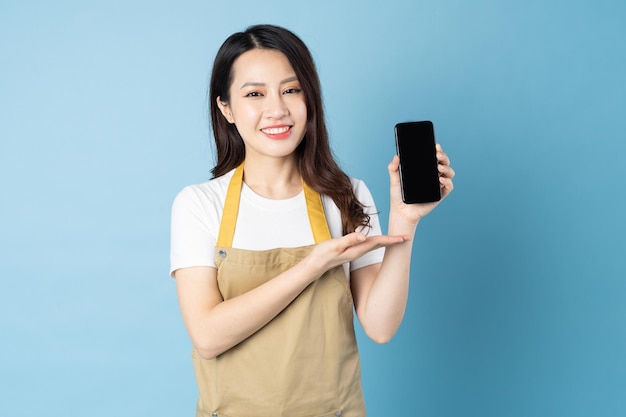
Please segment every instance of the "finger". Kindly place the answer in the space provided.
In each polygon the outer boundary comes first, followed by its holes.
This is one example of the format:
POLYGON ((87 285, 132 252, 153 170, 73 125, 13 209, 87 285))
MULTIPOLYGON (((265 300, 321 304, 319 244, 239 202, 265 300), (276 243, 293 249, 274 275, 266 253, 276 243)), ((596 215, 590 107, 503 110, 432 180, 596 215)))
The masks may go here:
POLYGON ((387 247, 405 242, 410 240, 410 236, 406 235, 394 236, 380 235, 376 236, 367 237, 365 241, 359 243, 353 246, 346 248, 342 255, 352 260, 364 255, 364 254, 382 247, 387 247))
POLYGON ((366 236, 363 233, 359 232, 353 232, 346 236, 349 236, 349 241, 353 242, 353 244, 357 244, 366 240, 366 236))
POLYGON ((439 164, 446 165, 450 165, 450 160, 446 153, 441 150, 441 148, 440 146, 437 152, 437 159, 439 163, 439 164))
POLYGON ((358 232, 354 232, 344 236, 340 239, 341 245, 340 250, 343 251, 353 246, 357 245, 366 241, 366 236, 362 233, 358 232))
POLYGON ((410 240, 410 235, 378 235, 376 236, 367 237, 365 241, 370 241, 375 244, 379 246, 387 246, 392 245, 410 240))
POLYGON ((453 190, 454 186, 452 179, 443 177, 440 177, 440 183, 442 190, 444 193, 444 195, 446 195, 453 190))
POLYGON ((444 177, 452 179, 456 174, 454 170, 454 169, 449 166, 445 165, 438 165, 438 170, 442 177, 444 177))
POLYGON ((362 246, 381 247, 403 242, 411 237, 407 235, 384 235, 366 236, 359 232, 354 232, 343 237, 346 248, 353 246, 362 246))

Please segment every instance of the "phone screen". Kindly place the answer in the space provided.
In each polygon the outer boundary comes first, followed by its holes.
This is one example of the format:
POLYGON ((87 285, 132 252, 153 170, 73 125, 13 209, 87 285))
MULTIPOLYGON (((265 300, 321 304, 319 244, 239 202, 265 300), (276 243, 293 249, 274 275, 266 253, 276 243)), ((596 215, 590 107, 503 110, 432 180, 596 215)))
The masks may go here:
POLYGON ((396 147, 400 160, 400 177, 402 189, 402 198, 405 203, 422 203, 438 201, 442 198, 439 180, 438 163, 436 156, 434 129, 432 122, 428 121, 412 122, 400 123, 395 126, 396 147))

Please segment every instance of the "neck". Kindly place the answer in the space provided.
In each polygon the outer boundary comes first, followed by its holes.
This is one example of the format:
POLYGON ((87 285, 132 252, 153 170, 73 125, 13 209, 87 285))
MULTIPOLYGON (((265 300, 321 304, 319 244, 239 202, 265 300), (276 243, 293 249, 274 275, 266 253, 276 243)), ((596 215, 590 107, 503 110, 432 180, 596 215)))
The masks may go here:
POLYGON ((261 159, 246 159, 244 163, 244 182, 256 193, 264 197, 272 199, 285 199, 290 198, 298 194, 302 189, 302 182, 298 167, 296 157, 287 159, 273 158, 261 159))

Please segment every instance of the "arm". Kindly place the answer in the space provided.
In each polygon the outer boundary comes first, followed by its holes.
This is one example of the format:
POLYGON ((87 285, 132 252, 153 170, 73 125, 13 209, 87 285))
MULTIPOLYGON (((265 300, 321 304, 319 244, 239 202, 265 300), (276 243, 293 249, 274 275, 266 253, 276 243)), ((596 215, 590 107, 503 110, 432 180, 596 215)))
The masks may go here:
MULTIPOLYGON (((377 343, 386 343, 392 338, 400 325, 405 311, 408 295, 412 243, 419 221, 437 206, 439 202, 422 204, 403 204, 401 196, 399 174, 399 160, 396 155, 388 167, 390 178, 390 210, 388 235, 406 235, 412 237, 405 242, 387 248, 382 263, 367 266, 353 271, 351 275, 351 287, 357 315, 367 335, 377 343)), ((437 155, 439 162, 440 180, 443 200, 453 189, 452 179, 455 175, 448 157, 437 144, 437 155)))
POLYGON ((195 267, 178 269, 173 273, 176 281, 179 302, 184 322, 193 344, 200 355, 208 360, 228 350, 259 330, 283 310, 312 282, 321 276, 327 270, 357 258, 369 251, 379 247, 393 245, 404 241, 407 236, 378 236, 366 239, 362 233, 354 233, 318 244, 306 258, 292 268, 250 291, 224 302, 217 287, 217 270, 212 267, 195 267))

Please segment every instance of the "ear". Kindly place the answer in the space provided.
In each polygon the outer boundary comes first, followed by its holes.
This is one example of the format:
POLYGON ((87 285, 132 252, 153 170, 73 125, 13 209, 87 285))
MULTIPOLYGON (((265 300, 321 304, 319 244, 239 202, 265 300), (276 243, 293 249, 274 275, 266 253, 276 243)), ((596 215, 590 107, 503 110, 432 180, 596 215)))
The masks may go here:
POLYGON ((227 120, 227 121, 233 125, 234 121, 230 107, 228 103, 224 101, 222 101, 220 96, 219 95, 216 99, 216 100, 218 107, 223 115, 227 120))

